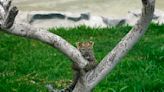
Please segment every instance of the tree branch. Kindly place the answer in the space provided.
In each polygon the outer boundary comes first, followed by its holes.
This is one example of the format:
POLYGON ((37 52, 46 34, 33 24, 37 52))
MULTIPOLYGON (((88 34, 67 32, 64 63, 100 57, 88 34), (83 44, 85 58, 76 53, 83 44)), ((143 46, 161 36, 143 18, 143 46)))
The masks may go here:
POLYGON ((141 17, 136 24, 131 30, 116 46, 100 63, 96 68, 89 72, 84 76, 82 78, 77 84, 73 92, 89 92, 110 72, 112 71, 114 67, 118 64, 120 59, 123 58, 132 47, 136 44, 146 31, 148 27, 148 26, 151 21, 153 17, 154 10, 155 4, 155 0, 142 0, 143 7, 142 11, 142 15, 141 17), (84 82, 81 82, 82 81, 84 82))
MULTIPOLYGON (((114 67, 118 64, 120 59, 127 54, 128 51, 136 44, 146 31, 147 28, 153 17, 154 10, 155 4, 155 0, 142 0, 143 5, 142 14, 141 18, 140 18, 136 24, 131 30, 116 46, 100 63, 96 68, 92 70, 80 77, 73 92, 90 92, 106 75, 110 72, 111 72, 114 67)), ((24 23, 20 23, 14 22, 15 20, 16 14, 17 16, 18 11, 16 7, 11 7, 11 0, 1 0, 0 3, 0 28, 5 30, 2 31, 6 32, 20 36, 21 36, 38 40, 48 44, 58 49, 66 55, 75 63, 82 69, 83 68, 88 64, 88 61, 86 61, 78 50, 73 46, 61 37, 46 30, 41 29, 32 27, 31 25, 24 23)))
POLYGON ((46 30, 41 29, 37 28, 35 28, 32 26, 28 24, 24 23, 20 23, 14 22, 15 20, 16 14, 17 16, 18 11, 16 7, 12 7, 10 10, 9 8, 11 4, 11 0, 6 0, 2 1, 0 5, 1 5, 0 12, 0 16, 4 16, 6 17, 2 17, 0 20, 1 27, 0 28, 3 29, 4 32, 7 32, 16 35, 21 36, 38 40, 48 44, 58 49, 66 55, 75 63, 80 67, 78 68, 84 68, 86 64, 87 66, 88 61, 85 60, 81 54, 76 48, 61 37, 46 30))

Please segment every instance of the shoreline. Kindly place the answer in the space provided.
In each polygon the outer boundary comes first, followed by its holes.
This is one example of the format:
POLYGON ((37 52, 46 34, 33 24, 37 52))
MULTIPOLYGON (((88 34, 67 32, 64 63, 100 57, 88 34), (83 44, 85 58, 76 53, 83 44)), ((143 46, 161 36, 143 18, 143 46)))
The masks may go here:
MULTIPOLYGON (((91 27, 110 27, 124 25, 128 25, 126 24, 133 26, 137 21, 140 18, 141 12, 140 10, 132 10, 134 11, 130 11, 125 15, 127 16, 122 17, 114 18, 110 16, 106 17, 106 16, 93 15, 92 13, 88 12, 77 12, 79 13, 70 12, 52 11, 20 11, 17 17, 16 16, 16 21, 19 22, 24 22, 34 26, 35 27, 45 28, 47 29, 55 27, 75 27, 81 25, 85 25, 91 27)), ((164 22, 164 12, 159 10, 156 10, 154 15, 153 22, 156 23, 163 24, 164 22)))
MULTIPOLYGON (((115 18, 119 17, 123 17, 127 15, 128 11, 136 10, 137 9, 141 9, 141 4, 139 0, 117 0, 119 1, 113 0, 78 0, 43 0, 13 0, 14 5, 18 6, 18 9, 22 11, 53 11, 70 12, 74 13, 83 12, 90 12, 92 15, 105 16, 107 17, 108 16, 115 18)), ((164 1, 162 0, 158 0, 156 1, 157 3, 156 8, 162 11, 164 11, 164 1)))

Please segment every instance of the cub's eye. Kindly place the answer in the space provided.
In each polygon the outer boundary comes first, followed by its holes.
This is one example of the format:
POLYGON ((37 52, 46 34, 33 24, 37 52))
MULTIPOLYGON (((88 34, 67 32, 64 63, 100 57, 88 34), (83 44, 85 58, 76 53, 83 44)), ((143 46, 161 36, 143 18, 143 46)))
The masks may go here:
POLYGON ((80 50, 85 50, 85 48, 81 48, 80 50))

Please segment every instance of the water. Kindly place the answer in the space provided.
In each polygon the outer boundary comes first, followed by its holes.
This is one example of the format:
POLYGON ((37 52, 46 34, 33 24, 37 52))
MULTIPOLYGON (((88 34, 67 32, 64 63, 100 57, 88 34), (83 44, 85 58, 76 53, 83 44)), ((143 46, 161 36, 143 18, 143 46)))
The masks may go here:
MULTIPOLYGON (((125 16, 129 10, 141 9, 141 0, 14 0, 14 4, 17 5, 20 10, 28 11, 37 10, 61 11, 78 12, 90 12, 94 15, 107 16, 116 17, 121 16, 125 16)), ((161 10, 164 11, 164 0, 156 0, 156 8, 161 10)))

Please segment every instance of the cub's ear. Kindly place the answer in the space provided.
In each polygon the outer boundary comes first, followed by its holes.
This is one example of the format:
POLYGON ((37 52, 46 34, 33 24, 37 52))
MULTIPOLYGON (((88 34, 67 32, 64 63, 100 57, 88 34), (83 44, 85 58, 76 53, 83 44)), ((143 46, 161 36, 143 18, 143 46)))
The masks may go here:
POLYGON ((82 46, 82 43, 78 42, 77 41, 76 46, 78 49, 82 46))
POLYGON ((93 41, 89 41, 90 46, 93 47, 94 46, 94 42, 93 41))

